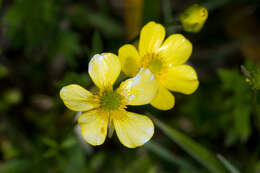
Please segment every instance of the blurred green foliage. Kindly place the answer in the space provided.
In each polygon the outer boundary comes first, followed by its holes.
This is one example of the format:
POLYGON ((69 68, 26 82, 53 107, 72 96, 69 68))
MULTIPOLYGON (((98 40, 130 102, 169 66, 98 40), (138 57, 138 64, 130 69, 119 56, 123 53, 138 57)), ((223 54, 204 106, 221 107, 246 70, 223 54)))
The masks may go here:
MULTIPOLYGON (((139 148, 131 150, 123 147, 119 142, 115 135, 99 147, 93 147, 87 144, 81 139, 75 122, 76 114, 66 109, 59 97, 59 91, 62 86, 73 83, 79 84, 92 91, 97 90, 93 86, 88 74, 88 62, 95 53, 110 52, 117 53, 118 48, 126 42, 123 13, 124 7, 123 0, 74 1, 70 0, 20 0, 0 1, 0 138, 0 172, 7 173, 39 172, 62 173, 76 172, 81 173, 85 172, 138 173, 174 172, 179 173, 207 173, 211 170, 197 162, 201 156, 204 164, 208 160, 198 153, 193 158, 189 154, 189 147, 185 148, 172 138, 168 138, 166 133, 157 126, 152 142, 139 148)), ((257 29, 249 33, 239 32, 238 27, 230 21, 228 17, 247 18, 238 26, 251 26, 259 29, 260 6, 258 0, 222 0, 198 1, 144 0, 142 20, 144 24, 152 20, 159 22, 166 26, 167 34, 182 32, 193 44, 193 53, 188 63, 192 63, 198 73, 200 81, 200 88, 191 96, 176 94, 176 106, 172 110, 163 112, 154 109, 150 106, 134 107, 129 107, 137 112, 145 114, 149 112, 173 129, 177 129, 179 133, 184 134, 211 151, 212 155, 219 153, 224 156, 220 161, 245 173, 258 173, 260 169, 260 129, 259 84, 260 78, 259 65, 260 33, 257 29), (182 11, 194 3, 205 5, 209 12, 209 18, 199 34, 193 34, 184 32, 176 19, 182 11), (242 64, 251 76, 249 76, 239 69, 242 64), (239 11, 242 15, 233 14, 232 11, 239 11)), ((126 78, 122 73, 119 80, 126 78)))

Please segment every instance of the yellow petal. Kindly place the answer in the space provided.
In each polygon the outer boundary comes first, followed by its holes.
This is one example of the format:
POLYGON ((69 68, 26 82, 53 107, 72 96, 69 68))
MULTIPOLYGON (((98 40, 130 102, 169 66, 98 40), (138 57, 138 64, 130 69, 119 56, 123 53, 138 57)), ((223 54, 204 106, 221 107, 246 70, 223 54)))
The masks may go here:
POLYGON ((165 30, 163 26, 154 22, 149 22, 149 23, 145 25, 142 29, 140 34, 139 49, 140 56, 143 57, 144 55, 152 53, 157 52, 163 41, 165 36, 165 30))
POLYGON ((79 125, 81 129, 81 134, 82 136, 89 144, 94 145, 94 146, 103 144, 107 135, 107 131, 109 115, 105 112, 99 109, 95 109, 97 110, 94 110, 81 114, 78 120, 79 125))
POLYGON ((156 80, 154 75, 151 73, 149 69, 147 69, 141 68, 139 73, 133 78, 131 78, 121 83, 120 87, 118 89, 118 93, 119 93, 125 97, 127 106, 128 105, 142 105, 150 103, 151 101, 154 97, 156 93, 158 88, 158 84, 156 80))
POLYGON ((130 112, 122 111, 114 113, 112 116, 113 121, 116 133, 121 143, 125 146, 129 148, 134 148, 142 145, 146 143, 146 142, 150 140, 154 133, 154 126, 152 121, 146 116, 130 112))
POLYGON ((102 90, 106 88, 112 88, 112 86, 116 80, 120 73, 121 69, 120 61, 119 60, 117 56, 111 53, 104 53, 100 54, 96 54, 95 56, 93 56, 89 64, 89 74, 93 81, 96 85, 98 87, 102 90))
POLYGON ((189 40, 186 39, 183 35, 179 34, 173 34, 166 39, 159 51, 159 56, 165 59, 168 65, 169 64, 176 65, 180 65, 186 62, 190 56, 192 52, 192 45, 189 40))
POLYGON ((71 110, 80 112, 82 111, 86 111, 99 107, 98 99, 90 92, 80 86, 75 84, 71 84, 62 88, 60 92, 60 96, 66 106, 71 110))
POLYGON ((179 65, 177 66, 172 66, 164 76, 163 75, 160 79, 161 84, 170 90, 180 92, 186 94, 190 94, 194 92, 198 87, 199 83, 198 81, 196 72, 191 66, 187 65, 179 65))
POLYGON ((122 70, 127 76, 131 76, 131 77, 135 76, 138 72, 140 67, 140 57, 136 49, 133 45, 127 44, 123 46, 119 49, 119 51, 118 56, 121 64, 122 70))
POLYGON ((175 99, 171 92, 166 89, 166 88, 161 86, 158 90, 158 91, 154 99, 152 100, 151 105, 156 108, 162 110, 168 110, 172 108, 173 108, 173 107, 175 103, 175 99))

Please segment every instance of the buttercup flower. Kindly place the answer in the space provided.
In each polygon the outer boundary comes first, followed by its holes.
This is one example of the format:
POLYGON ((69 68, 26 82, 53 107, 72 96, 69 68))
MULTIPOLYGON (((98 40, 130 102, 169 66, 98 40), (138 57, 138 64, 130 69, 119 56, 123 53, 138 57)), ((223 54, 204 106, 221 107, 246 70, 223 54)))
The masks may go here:
POLYGON ((153 136, 154 130, 154 126, 151 120, 147 116, 125 111, 126 105, 140 105, 147 104, 152 100, 156 93, 158 85, 153 74, 147 69, 142 68, 138 74, 134 77, 122 82, 117 90, 113 91, 113 85, 120 73, 121 69, 121 65, 117 56, 110 53, 104 53, 100 55, 96 54, 91 60, 89 64, 89 74, 94 83, 100 90, 99 94, 95 95, 78 85, 74 84, 63 87, 60 92, 60 96, 67 107, 73 111, 82 112, 78 120, 79 125, 81 129, 81 133, 84 139, 91 145, 99 145, 103 144, 108 133, 112 135, 114 128, 121 143, 127 147, 132 148, 143 145, 145 143, 153 136))
POLYGON ((192 45, 183 35, 179 34, 175 34, 171 35, 164 41, 165 35, 165 30, 163 26, 154 22, 150 22, 141 29, 140 38, 138 47, 138 51, 133 45, 127 44, 123 46, 119 49, 119 56, 118 56, 122 66, 122 70, 126 75, 131 76, 135 76, 141 68, 148 68, 154 75, 159 84, 158 87, 158 91, 155 97, 151 102, 152 105, 157 108, 162 110, 166 110, 171 109, 174 105, 175 101, 174 97, 169 90, 179 92, 186 94, 191 94, 197 89, 199 84, 196 72, 191 66, 184 64, 188 59, 192 52, 192 45))

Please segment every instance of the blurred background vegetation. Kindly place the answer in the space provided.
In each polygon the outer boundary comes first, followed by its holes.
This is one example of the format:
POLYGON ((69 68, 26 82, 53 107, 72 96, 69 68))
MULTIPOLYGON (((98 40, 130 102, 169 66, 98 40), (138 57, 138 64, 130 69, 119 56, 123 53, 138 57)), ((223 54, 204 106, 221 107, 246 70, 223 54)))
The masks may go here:
MULTIPOLYGON (((236 173, 240 171, 244 173, 260 173, 260 109, 259 105, 260 71, 258 64, 260 60, 260 1, 254 0, 93 0, 0 0, 0 173, 44 172, 55 173, 69 173, 73 172, 82 173, 104 172, 119 173, 154 173, 158 172, 169 173, 197 173, 222 172, 218 170, 213 170, 197 156, 193 154, 194 145, 187 145, 170 137, 162 126, 156 124, 155 134, 151 141, 142 147, 135 149, 128 149, 122 146, 115 135, 99 147, 92 147, 84 142, 79 135, 75 120, 75 113, 66 109, 59 97, 59 91, 62 86, 73 83, 79 84, 91 90, 93 86, 87 72, 89 59, 96 53, 107 52, 117 53, 119 47, 135 38, 143 25, 150 21, 155 21, 165 25, 168 35, 178 32, 184 34, 193 44, 193 53, 189 61, 197 70, 200 82, 200 87, 195 93, 189 96, 176 93, 176 106, 170 111, 159 111, 149 106, 129 107, 137 112, 152 115, 180 133, 195 141, 212 152, 214 157, 217 154, 220 162, 229 166, 232 173, 236 173), (195 2, 206 7, 209 12, 209 17, 202 30, 198 33, 190 33, 183 31, 181 26, 177 20, 180 13, 195 2)), ((203 150, 196 150, 200 153, 203 157, 203 150)), ((203 158, 207 161, 207 155, 203 158)))

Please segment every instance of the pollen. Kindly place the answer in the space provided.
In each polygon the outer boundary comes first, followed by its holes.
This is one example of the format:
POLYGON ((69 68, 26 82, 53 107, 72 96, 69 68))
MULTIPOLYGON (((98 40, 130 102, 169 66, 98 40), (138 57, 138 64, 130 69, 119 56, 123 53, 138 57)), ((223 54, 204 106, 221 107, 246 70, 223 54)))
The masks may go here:
POLYGON ((116 92, 110 91, 104 91, 101 97, 101 107, 105 110, 109 111, 121 109, 119 108, 122 106, 123 102, 122 96, 116 92))

